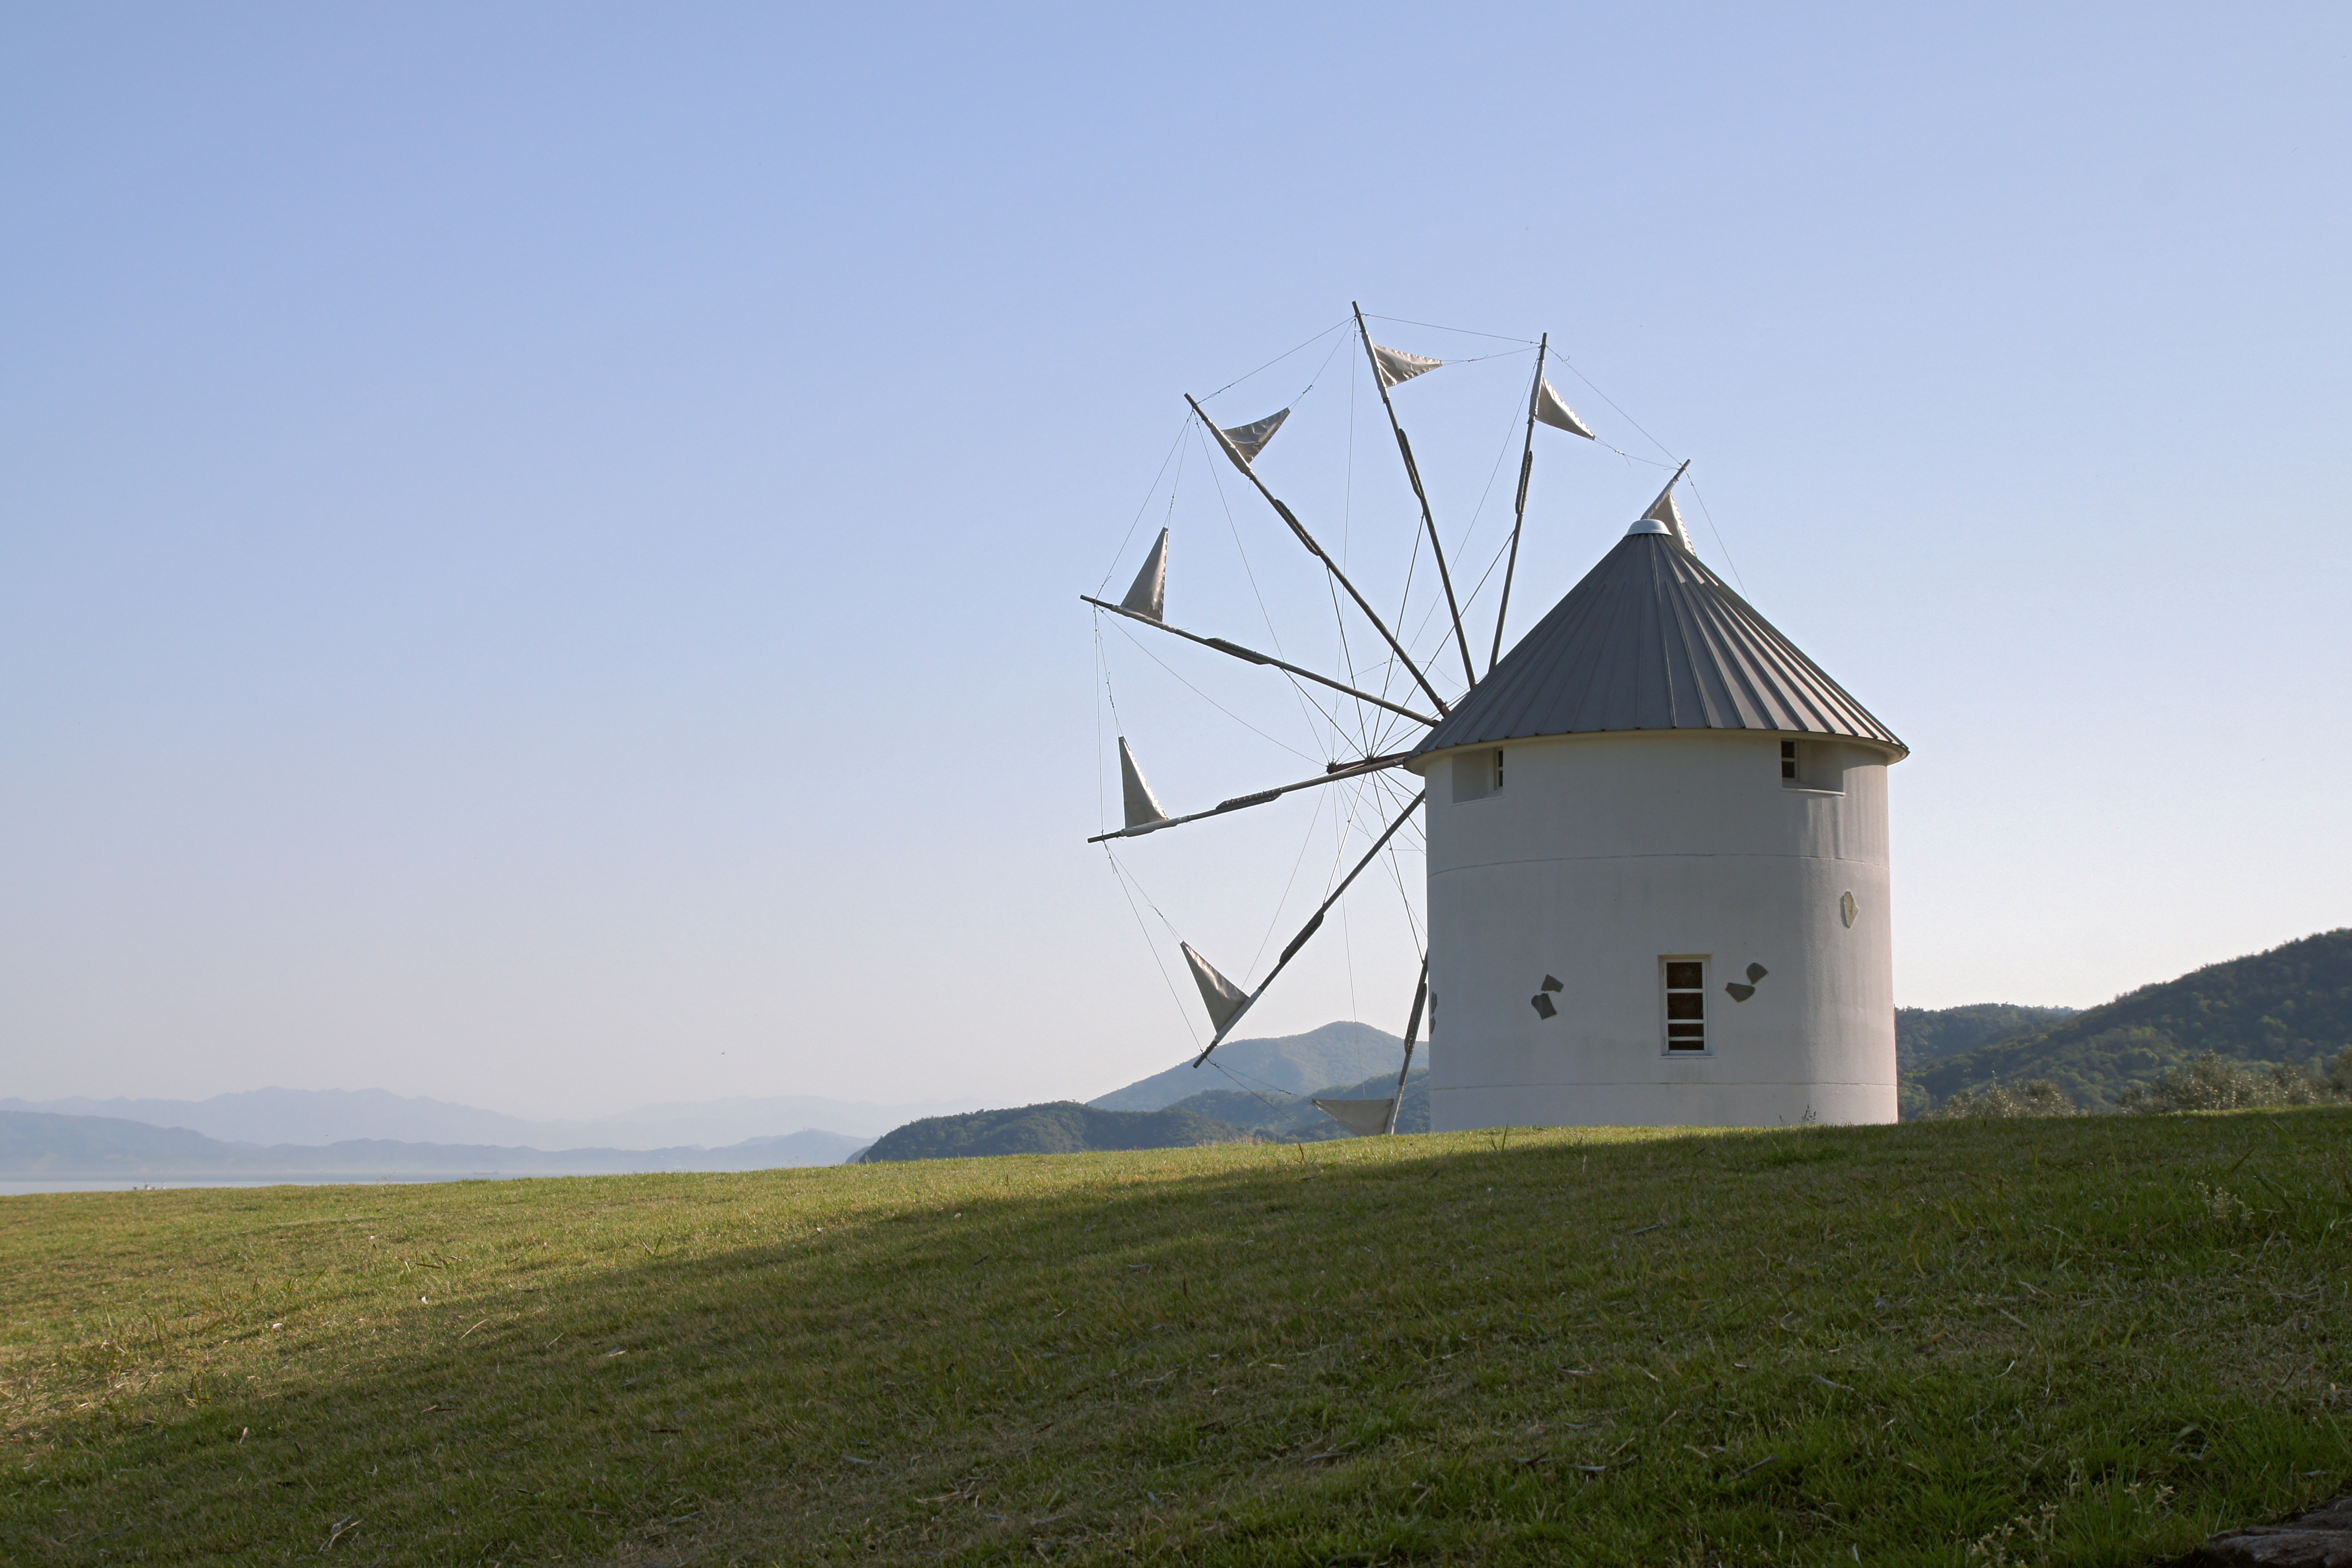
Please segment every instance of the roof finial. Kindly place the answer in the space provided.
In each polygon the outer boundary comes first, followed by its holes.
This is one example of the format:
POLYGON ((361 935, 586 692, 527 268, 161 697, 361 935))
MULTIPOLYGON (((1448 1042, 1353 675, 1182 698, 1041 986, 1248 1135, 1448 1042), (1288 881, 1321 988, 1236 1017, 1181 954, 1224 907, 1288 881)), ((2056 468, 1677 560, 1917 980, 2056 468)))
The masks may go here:
POLYGON ((1629 532, 1666 532, 1685 553, 1696 556, 1695 548, 1674 500, 1674 489, 1690 463, 1686 458, 1629 532), (1660 526, 1644 528, 1644 523, 1660 526))

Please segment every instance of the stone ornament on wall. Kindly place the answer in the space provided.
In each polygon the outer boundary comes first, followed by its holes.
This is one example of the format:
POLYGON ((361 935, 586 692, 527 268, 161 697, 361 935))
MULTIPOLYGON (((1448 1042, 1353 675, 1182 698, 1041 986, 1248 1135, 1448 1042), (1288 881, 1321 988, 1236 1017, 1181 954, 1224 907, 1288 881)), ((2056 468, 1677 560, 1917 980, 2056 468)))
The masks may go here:
POLYGON ((1743 1003, 1756 994, 1756 983, 1760 982, 1769 973, 1765 966, 1756 963, 1750 963, 1746 969, 1747 984, 1733 982, 1727 984, 1725 989, 1734 1001, 1743 1003))
POLYGON ((1842 894, 1839 908, 1843 923, 1848 930, 1853 927, 1858 916, 1858 904, 1852 891, 1848 890, 1842 894))
POLYGON ((1557 1016, 1557 1009, 1549 994, 1564 991, 1564 984, 1548 973, 1543 978, 1540 988, 1531 998, 1531 1005, 1540 1018, 1548 1020, 1557 1016))

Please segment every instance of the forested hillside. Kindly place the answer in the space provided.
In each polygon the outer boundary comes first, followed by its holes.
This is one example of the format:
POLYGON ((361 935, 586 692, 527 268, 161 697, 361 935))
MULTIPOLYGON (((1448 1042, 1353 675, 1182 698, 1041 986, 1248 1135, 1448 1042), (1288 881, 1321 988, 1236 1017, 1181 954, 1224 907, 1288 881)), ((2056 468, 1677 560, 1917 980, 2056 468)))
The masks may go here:
POLYGON ((2078 1009, 1998 1004, 1979 1004, 1936 1009, 1897 1007, 1895 1016, 1898 1069, 1906 1071, 1981 1045, 2057 1026, 2075 1015, 2078 1009))
MULTIPOLYGON (((1354 1085, 1318 1089, 1308 1095, 1286 1096, 1227 1089, 1205 1091, 1184 1100, 1170 1109, 1188 1110, 1277 1142, 1318 1142, 1350 1136, 1349 1130, 1313 1104, 1314 1098, 1364 1100, 1387 1098, 1395 1092, 1396 1076, 1391 1070, 1354 1085)), ((1427 1070, 1417 1067, 1409 1078, 1396 1129, 1401 1134, 1430 1131, 1430 1095, 1427 1070)))
POLYGON ((2054 1080, 2085 1108, 2112 1107, 2124 1089, 2184 1065, 2208 1050, 2228 1059, 2312 1068, 2352 1044, 2352 929, 2338 929, 2141 988, 2049 1026, 1922 1063, 1906 1076, 1906 1114, 1967 1089, 2033 1079, 2054 1080))
POLYGON ((1230 1126, 1177 1109, 1141 1112, 1106 1110, 1068 1101, 919 1120, 895 1130, 875 1142, 860 1158, 866 1163, 998 1155, 1192 1147, 1237 1141, 1245 1135, 1230 1126))
MULTIPOLYGON (((1357 1084, 1322 1088, 1300 1096, 1224 1088, 1199 1092, 1162 1110, 1146 1112, 1109 1110, 1066 1101, 927 1119, 909 1123, 879 1139, 861 1158, 868 1162, 1185 1147, 1235 1142, 1312 1142, 1351 1136, 1348 1130, 1312 1103, 1313 1098, 1381 1099, 1394 1092, 1395 1076, 1390 1071, 1357 1084)), ((1426 1132, 1430 1126, 1430 1100, 1426 1070, 1416 1070, 1409 1082, 1399 1115, 1399 1132, 1426 1132)))

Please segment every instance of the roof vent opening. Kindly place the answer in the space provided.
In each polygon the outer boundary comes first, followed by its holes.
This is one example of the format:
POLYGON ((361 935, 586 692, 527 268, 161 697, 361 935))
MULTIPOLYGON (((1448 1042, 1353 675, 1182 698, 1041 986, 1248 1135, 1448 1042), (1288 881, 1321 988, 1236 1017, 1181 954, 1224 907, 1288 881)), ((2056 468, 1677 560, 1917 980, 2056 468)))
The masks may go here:
POLYGON ((1853 760, 1850 748, 1833 742, 1784 740, 1779 743, 1781 788, 1812 793, 1844 794, 1845 773, 1853 760))
POLYGON ((1502 790, 1504 784, 1504 751, 1499 748, 1482 748, 1459 753, 1453 760, 1453 800, 1457 803, 1490 797, 1502 790))

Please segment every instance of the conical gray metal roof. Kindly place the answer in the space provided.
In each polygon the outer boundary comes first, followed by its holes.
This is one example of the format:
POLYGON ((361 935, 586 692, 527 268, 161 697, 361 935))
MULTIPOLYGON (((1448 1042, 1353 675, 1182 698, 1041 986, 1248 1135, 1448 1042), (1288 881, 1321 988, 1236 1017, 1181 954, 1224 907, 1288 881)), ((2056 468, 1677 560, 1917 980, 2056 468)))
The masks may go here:
POLYGON ((1622 539, 1430 733, 1415 752, 1553 735, 1682 729, 1772 731, 1851 738, 1908 754, 1901 741, 1658 524, 1646 522, 1622 539))

